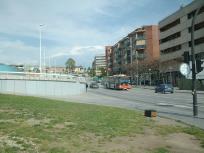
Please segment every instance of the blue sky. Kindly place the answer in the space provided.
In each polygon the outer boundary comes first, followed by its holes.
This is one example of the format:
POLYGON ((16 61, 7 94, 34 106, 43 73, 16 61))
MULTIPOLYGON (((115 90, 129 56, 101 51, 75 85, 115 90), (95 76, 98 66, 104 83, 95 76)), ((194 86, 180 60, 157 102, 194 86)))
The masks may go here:
POLYGON ((119 40, 138 27, 151 24, 156 24, 165 17, 178 10, 181 5, 185 5, 191 2, 193 0, 73 0, 75 1, 67 0, 0 0, 0 63, 13 64, 28 64, 39 65, 39 25, 44 24, 42 31, 42 50, 45 51, 47 65, 49 57, 52 66, 55 60, 57 64, 63 66, 66 60, 71 57, 76 60, 77 65, 90 66, 95 55, 104 53, 104 46, 109 45, 114 45, 119 40))

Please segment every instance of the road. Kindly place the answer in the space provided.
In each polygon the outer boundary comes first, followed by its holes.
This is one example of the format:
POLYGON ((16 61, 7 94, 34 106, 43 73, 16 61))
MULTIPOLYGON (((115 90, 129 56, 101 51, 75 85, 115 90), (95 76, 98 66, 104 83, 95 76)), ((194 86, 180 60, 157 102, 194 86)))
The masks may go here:
POLYGON ((128 91, 113 90, 109 89, 105 89, 101 87, 102 88, 96 89, 88 89, 88 93, 77 96, 73 96, 68 98, 70 100, 84 103, 88 103, 102 105, 106 105, 110 106, 119 107, 138 110, 153 109, 158 111, 158 115, 182 121, 191 125, 194 125, 203 129, 204 129, 204 94, 198 94, 198 96, 199 114, 197 118, 192 117, 193 112, 192 107, 192 97, 191 93, 179 93, 175 92, 174 94, 168 94, 154 93, 154 91, 149 89, 135 88, 132 89, 128 91))

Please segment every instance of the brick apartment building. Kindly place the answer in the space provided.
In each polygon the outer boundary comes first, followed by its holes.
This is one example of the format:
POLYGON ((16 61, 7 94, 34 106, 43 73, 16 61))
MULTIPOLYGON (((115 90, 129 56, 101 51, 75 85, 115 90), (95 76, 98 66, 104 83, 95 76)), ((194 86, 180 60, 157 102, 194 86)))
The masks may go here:
POLYGON ((106 66, 107 70, 106 68, 107 74, 108 75, 110 75, 112 73, 113 59, 113 55, 112 46, 105 46, 105 54, 106 62, 106 66))
POLYGON ((157 25, 148 25, 137 29, 130 33, 125 37, 112 46, 106 46, 105 48, 106 52, 107 70, 109 75, 118 74, 128 74, 129 72, 128 66, 132 65, 133 63, 137 63, 137 65, 133 65, 139 67, 141 61, 147 61, 158 60, 159 58, 159 50, 160 52, 159 45, 159 29, 157 25))

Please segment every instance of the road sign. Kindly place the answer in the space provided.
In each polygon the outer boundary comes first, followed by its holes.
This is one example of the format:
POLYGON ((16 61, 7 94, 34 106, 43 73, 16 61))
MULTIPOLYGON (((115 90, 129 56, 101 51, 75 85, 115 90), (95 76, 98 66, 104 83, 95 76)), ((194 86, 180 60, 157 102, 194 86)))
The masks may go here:
POLYGON ((190 69, 189 65, 185 63, 182 63, 180 66, 180 70, 181 74, 185 76, 186 78, 188 76, 191 70, 190 69))

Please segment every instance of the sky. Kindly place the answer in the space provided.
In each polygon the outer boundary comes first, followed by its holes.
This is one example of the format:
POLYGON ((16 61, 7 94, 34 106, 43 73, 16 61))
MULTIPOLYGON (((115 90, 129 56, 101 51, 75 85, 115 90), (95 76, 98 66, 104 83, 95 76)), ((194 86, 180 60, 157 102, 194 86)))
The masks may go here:
POLYGON ((41 28, 42 36, 42 58, 45 62, 46 65, 56 66, 64 66, 67 59, 72 58, 76 61, 76 65, 81 65, 85 67, 91 66, 94 56, 100 54, 105 54, 105 46, 114 44, 135 29, 144 25, 158 24, 158 22, 179 9, 181 5, 185 5, 193 1, 191 0, 73 0, 0 0, 0 63, 11 64, 39 65, 40 57, 40 25, 43 24, 41 28))

